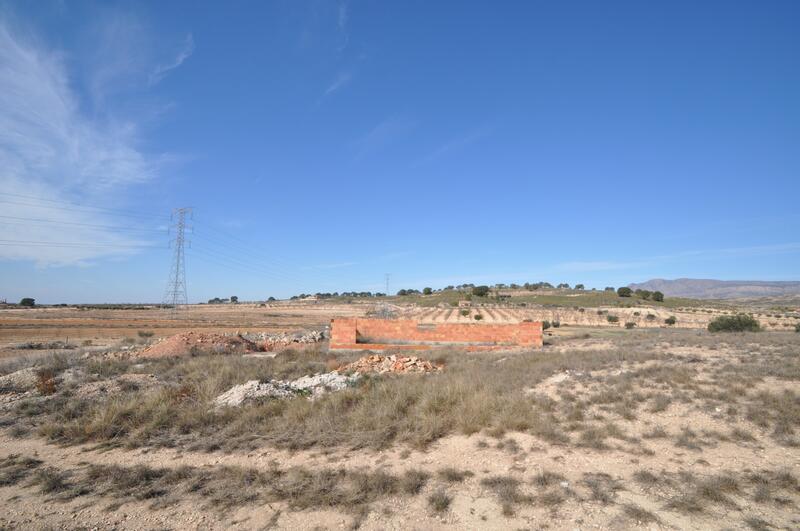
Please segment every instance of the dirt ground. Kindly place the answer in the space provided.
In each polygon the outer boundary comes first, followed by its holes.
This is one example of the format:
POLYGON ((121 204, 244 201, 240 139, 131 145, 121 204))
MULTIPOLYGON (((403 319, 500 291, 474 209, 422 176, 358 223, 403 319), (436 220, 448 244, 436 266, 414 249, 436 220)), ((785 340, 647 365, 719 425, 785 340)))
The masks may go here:
POLYGON ((324 325, 334 315, 365 315, 370 307, 197 308, 173 320, 153 310, 60 310, 2 315, 4 343, 55 339, 48 329, 68 329, 75 339, 113 339, 75 350, 20 352, 0 366, 0 528, 21 529, 349 529, 798 529, 800 515, 800 333, 780 332, 714 335, 700 329, 634 329, 569 326, 548 330, 544 350, 471 354, 451 349, 425 354, 445 368, 429 375, 370 375, 355 386, 310 400, 302 395, 219 410, 212 402, 221 392, 251 380, 292 379, 344 365, 364 353, 331 358, 323 343, 300 350, 291 348, 262 357, 223 351, 171 359, 138 358, 139 346, 173 330, 280 331, 324 325), (119 353, 119 337, 135 337, 135 349, 119 353), (152 337, 138 337, 138 329, 155 332, 152 337))
POLYGON ((226 305, 191 305, 176 312, 155 307, 144 307, 140 309, 82 309, 70 308, 0 309, 0 358, 21 355, 13 346, 26 342, 45 342, 60 341, 80 346, 87 342, 94 346, 108 347, 127 339, 137 339, 140 331, 151 334, 155 339, 189 331, 204 333, 231 333, 253 331, 277 332, 324 327, 335 316, 362 316, 373 306, 361 304, 276 303, 262 307, 252 304, 226 305))

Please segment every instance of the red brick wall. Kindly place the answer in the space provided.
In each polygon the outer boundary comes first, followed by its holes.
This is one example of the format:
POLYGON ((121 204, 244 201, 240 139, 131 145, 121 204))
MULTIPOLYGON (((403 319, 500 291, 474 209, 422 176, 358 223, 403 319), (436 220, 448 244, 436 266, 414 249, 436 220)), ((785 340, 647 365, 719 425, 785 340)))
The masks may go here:
POLYGON ((357 318, 338 318, 331 321, 331 335, 330 344, 355 344, 357 341, 356 329, 357 323, 357 318))
POLYGON ((394 343, 452 344, 507 345, 537 347, 542 347, 542 322, 525 322, 514 324, 498 324, 422 323, 412 320, 398 320, 338 318, 331 321, 331 337, 330 348, 366 348, 360 345, 374 344, 384 346, 390 346, 394 343), (353 347, 357 343, 360 347, 353 347))

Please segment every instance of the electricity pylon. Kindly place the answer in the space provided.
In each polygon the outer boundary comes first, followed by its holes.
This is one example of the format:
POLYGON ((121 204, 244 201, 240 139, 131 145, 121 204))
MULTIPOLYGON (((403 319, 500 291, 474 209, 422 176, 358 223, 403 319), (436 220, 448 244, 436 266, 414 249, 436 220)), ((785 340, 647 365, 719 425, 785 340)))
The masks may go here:
POLYGON ((188 304, 185 273, 185 255, 184 250, 186 241, 185 236, 186 226, 186 216, 191 213, 191 207, 174 208, 171 219, 175 220, 173 227, 175 231, 175 237, 172 243, 173 249, 173 258, 168 282, 164 297, 164 304, 176 309, 181 305, 188 304))

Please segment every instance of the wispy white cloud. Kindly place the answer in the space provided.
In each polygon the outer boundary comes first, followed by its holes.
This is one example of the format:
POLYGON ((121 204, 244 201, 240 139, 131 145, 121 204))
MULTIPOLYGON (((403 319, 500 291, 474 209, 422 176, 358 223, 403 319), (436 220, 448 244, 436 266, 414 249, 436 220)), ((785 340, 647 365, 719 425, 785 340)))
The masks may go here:
POLYGON ((352 78, 351 72, 347 71, 340 71, 335 80, 329 85, 324 94, 326 96, 327 96, 343 88, 349 84, 352 78))
POLYGON ((458 152, 480 140, 492 134, 493 128, 488 126, 481 126, 465 133, 446 142, 412 166, 416 167, 430 162, 452 153, 458 152))
POLYGON ((356 149, 356 161, 370 154, 383 149, 399 138, 411 132, 416 126, 416 122, 404 116, 397 116, 388 118, 378 124, 366 134, 354 142, 356 149))
POLYGON ((171 71, 179 67, 193 54, 195 46, 192 34, 188 34, 184 40, 182 47, 171 61, 155 68, 151 73, 149 77, 148 83, 151 87, 159 82, 171 71))
POLYGON ((630 269, 644 267, 650 264, 650 262, 638 261, 623 262, 613 261, 574 261, 557 264, 554 268, 555 271, 574 272, 609 271, 617 270, 630 269))
POLYGON ((355 266, 359 262, 350 261, 345 262, 333 263, 321 264, 307 267, 306 269, 315 269, 322 270, 337 269, 355 266))
POLYGON ((349 42, 349 35, 347 26, 349 18, 349 5, 346 0, 340 2, 338 6, 337 17, 337 25, 341 40, 339 47, 340 52, 346 48, 349 42))
POLYGON ((767 245, 701 249, 696 250, 680 251, 674 253, 644 257, 627 261, 576 261, 566 262, 554 265, 552 269, 555 272, 579 272, 610 271, 632 269, 643 269, 667 262, 691 262, 699 260, 705 260, 724 259, 730 257, 759 256, 768 256, 778 254, 800 252, 800 242, 789 242, 785 243, 767 245))
POLYGON ((652 258, 652 260, 675 260, 685 258, 702 258, 706 259, 721 258, 732 256, 754 256, 769 255, 800 251, 800 242, 790 242, 785 243, 755 246, 729 247, 727 248, 715 248, 685 251, 672 254, 657 256, 652 258))
MULTIPOLYGON (((6 23, 0 19, 0 192, 21 194, 53 201, 80 201, 86 204, 108 205, 119 192, 131 186, 152 180, 158 165, 136 148, 137 124, 129 121, 120 122, 87 117, 81 111, 61 54, 32 41, 27 41, 12 33, 6 23)), ((0 246, 0 259, 32 260, 42 265, 83 263, 96 257, 131 254, 136 246, 150 243, 127 233, 82 225, 118 225, 101 214, 58 209, 55 202, 12 200, 13 196, 5 196, 7 202, 2 205, 3 214, 9 216, 55 220, 63 224, 0 225, 0 239, 15 240, 71 242, 80 246, 68 247, 0 246), (83 247, 100 242, 109 245, 102 248, 83 247)))

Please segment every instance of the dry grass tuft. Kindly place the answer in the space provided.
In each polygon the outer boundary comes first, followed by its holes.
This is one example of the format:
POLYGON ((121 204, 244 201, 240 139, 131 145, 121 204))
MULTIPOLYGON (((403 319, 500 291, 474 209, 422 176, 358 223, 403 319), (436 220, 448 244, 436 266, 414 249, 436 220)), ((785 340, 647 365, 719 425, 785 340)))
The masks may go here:
POLYGON ((42 463, 40 460, 26 457, 22 457, 17 454, 12 454, 0 460, 0 487, 15 485, 21 481, 29 477, 42 463))
POLYGON ((533 477, 532 484, 535 486, 541 488, 545 488, 557 485, 566 480, 562 474, 551 472, 546 470, 542 470, 533 477))
POLYGON ((591 499, 598 501, 604 504, 609 504, 613 502, 616 497, 616 492, 623 489, 620 482, 609 475, 604 473, 586 473, 583 477, 583 484, 591 491, 591 499))
POLYGON ((55 493, 64 491, 68 489, 69 485, 67 481, 67 475, 54 467, 45 467, 37 470, 34 475, 33 483, 39 485, 41 492, 47 494, 55 493))
POLYGON ((430 475, 426 472, 415 469, 408 469, 400 479, 400 489, 405 493, 411 495, 416 495, 422 490, 429 479, 430 475))
POLYGON ((515 505, 532 501, 531 497, 521 493, 519 489, 520 485, 520 481, 510 476, 491 476, 481 480, 481 485, 489 489, 496 495, 502 506, 502 511, 505 516, 512 516, 515 511, 515 505))
POLYGON ((658 522, 659 518, 651 512, 637 505, 631 504, 625 504, 623 507, 623 514, 630 519, 638 523, 651 523, 658 522))
POLYGON ((474 472, 463 470, 459 470, 452 467, 447 467, 439 470, 437 474, 440 479, 449 483, 462 483, 466 478, 474 476, 474 472))
POLYGON ((661 478, 650 472, 645 470, 639 470, 633 474, 633 478, 636 482, 644 487, 652 487, 656 486, 661 482, 661 478))
POLYGON ((443 513, 448 509, 452 501, 452 497, 448 495, 446 491, 440 488, 429 495, 428 500, 429 507, 436 513, 443 513))
POLYGON ((712 476, 695 483, 694 487, 666 503, 668 508, 687 513, 698 513, 706 511, 708 504, 718 504, 736 508, 736 504, 727 495, 741 492, 739 483, 731 474, 722 474, 712 476))

